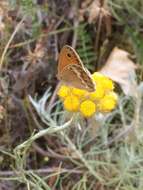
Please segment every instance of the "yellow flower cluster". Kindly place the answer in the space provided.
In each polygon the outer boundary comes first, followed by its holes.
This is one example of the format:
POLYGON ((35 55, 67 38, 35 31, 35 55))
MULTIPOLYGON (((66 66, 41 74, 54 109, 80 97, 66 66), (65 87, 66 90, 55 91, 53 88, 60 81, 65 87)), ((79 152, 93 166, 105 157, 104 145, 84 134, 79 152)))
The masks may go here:
POLYGON ((114 88, 114 84, 113 83, 110 79, 98 72, 96 72, 92 75, 93 81, 94 81, 96 85, 96 89, 94 92, 90 92, 72 87, 64 85, 61 86, 58 92, 59 97, 62 99, 64 106, 65 109, 72 112, 79 112, 85 117, 90 117, 94 115, 95 113, 100 112, 109 112, 114 109, 117 103, 117 97, 116 93, 113 92, 114 88))

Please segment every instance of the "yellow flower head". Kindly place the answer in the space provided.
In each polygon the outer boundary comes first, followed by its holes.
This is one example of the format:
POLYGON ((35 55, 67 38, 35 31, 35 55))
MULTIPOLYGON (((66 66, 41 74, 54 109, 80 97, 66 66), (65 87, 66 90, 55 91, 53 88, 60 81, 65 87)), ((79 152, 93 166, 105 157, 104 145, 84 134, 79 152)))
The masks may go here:
POLYGON ((113 90, 114 89, 114 85, 112 81, 113 80, 111 80, 107 78, 103 80, 102 83, 104 89, 107 90, 113 90))
POLYGON ((69 111, 74 111, 72 112, 78 111, 79 105, 80 104, 79 100, 76 96, 71 94, 72 95, 67 96, 64 101, 64 108, 69 111))
POLYGON ((80 112, 86 117, 91 117, 94 113, 95 115, 96 110, 96 106, 95 103, 90 100, 87 100, 83 101, 80 105, 80 112))
POLYGON ((113 92, 108 93, 110 94, 105 95, 103 99, 101 100, 100 101, 99 105, 98 106, 100 111, 106 112, 110 111, 114 109, 117 103, 118 98, 116 94, 113 92))
POLYGON ((97 86, 99 84, 103 86, 104 90, 113 90, 114 89, 114 85, 112 81, 113 80, 111 80, 105 76, 98 72, 95 72, 92 76, 93 80, 97 83, 97 86))
POLYGON ((96 72, 92 74, 92 76, 93 80, 97 83, 100 83, 104 78, 105 80, 105 76, 98 72, 96 72))
POLYGON ((98 100, 102 98, 104 95, 104 89, 102 85, 98 83, 97 85, 96 83, 96 90, 95 91, 90 93, 89 95, 91 100, 94 100, 92 101, 97 100, 98 100))
POLYGON ((68 95, 70 91, 69 87, 64 85, 62 85, 59 90, 58 93, 59 97, 64 98, 67 96, 68 96, 68 95))
POLYGON ((98 72, 96 72, 92 75, 93 81, 94 81, 96 86, 95 85, 96 90, 93 92, 89 92, 85 90, 80 89, 64 85, 61 86, 58 92, 58 94, 62 101, 63 101, 64 107, 67 111, 75 112, 79 112, 85 117, 90 117, 96 113, 97 112, 108 112, 115 108, 118 98, 117 100, 117 95, 113 92, 114 86, 113 82, 110 79, 98 72))
POLYGON ((76 88, 72 88, 72 93, 80 98, 84 97, 88 92, 85 90, 80 89, 76 88))

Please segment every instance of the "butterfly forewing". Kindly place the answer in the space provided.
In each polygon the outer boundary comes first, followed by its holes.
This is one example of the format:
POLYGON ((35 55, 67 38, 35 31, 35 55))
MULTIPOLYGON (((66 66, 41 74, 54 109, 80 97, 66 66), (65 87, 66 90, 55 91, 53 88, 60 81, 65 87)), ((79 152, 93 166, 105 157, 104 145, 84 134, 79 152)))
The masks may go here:
POLYGON ((64 70, 66 66, 73 64, 80 65, 82 65, 82 62, 80 58, 76 52, 73 48, 67 45, 65 45, 62 49, 59 55, 58 71, 58 75, 60 75, 60 73, 64 70))

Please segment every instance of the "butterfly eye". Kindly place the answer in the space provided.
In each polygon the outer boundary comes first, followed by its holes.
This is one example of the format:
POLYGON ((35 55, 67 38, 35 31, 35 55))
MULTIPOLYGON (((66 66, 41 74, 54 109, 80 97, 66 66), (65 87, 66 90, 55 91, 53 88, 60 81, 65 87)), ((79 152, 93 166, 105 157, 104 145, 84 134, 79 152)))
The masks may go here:
POLYGON ((66 55, 71 58, 71 54, 69 53, 66 55))

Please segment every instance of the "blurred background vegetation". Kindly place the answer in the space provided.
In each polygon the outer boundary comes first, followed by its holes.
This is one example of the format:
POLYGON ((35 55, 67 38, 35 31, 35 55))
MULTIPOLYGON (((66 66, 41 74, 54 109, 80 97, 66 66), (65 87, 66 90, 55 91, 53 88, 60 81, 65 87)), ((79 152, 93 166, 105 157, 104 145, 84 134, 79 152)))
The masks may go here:
POLYGON ((5 190, 13 189, 18 190, 32 189, 43 190, 112 190, 143 190, 143 120, 142 116, 143 108, 143 103, 142 99, 143 89, 143 2, 142 0, 55 0, 0 0, 0 53, 1 57, 0 62, 0 189, 5 190), (79 115, 74 116, 74 118, 71 122, 72 114, 65 111, 56 95, 58 86, 57 73, 58 54, 60 50, 66 44, 70 45, 77 50, 85 66, 89 69, 91 73, 102 70, 106 65, 106 71, 111 70, 110 77, 115 79, 115 89, 119 96, 118 107, 108 114, 98 115, 92 118, 86 119, 79 115), (116 46, 128 55, 126 58, 117 51, 113 61, 113 51, 116 46))

